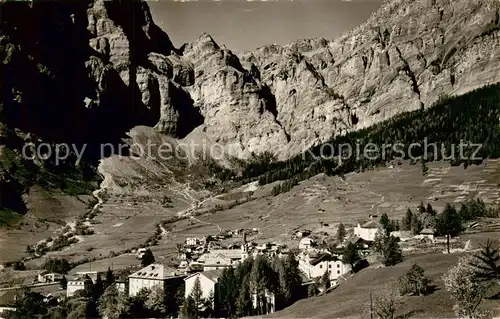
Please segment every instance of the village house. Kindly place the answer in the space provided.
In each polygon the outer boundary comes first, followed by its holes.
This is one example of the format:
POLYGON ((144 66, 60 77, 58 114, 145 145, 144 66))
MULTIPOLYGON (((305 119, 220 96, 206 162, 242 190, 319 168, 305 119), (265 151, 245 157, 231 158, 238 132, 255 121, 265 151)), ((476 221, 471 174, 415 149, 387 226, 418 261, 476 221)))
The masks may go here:
POLYGON ((307 250, 311 249, 314 245, 314 241, 310 238, 309 237, 305 237, 301 239, 299 243, 299 249, 302 250, 307 250))
POLYGON ((389 234, 392 236, 398 238, 403 242, 410 240, 413 238, 413 234, 412 231, 394 231, 389 234))
POLYGON ((233 261, 229 258, 222 254, 213 255, 215 254, 211 254, 204 260, 203 267, 203 271, 217 270, 226 268, 234 266, 233 265, 233 261))
POLYGON ((310 230, 299 230, 301 231, 297 231, 295 234, 296 237, 300 238, 308 236, 312 233, 311 232, 310 230))
MULTIPOLYGON (((266 289, 264 295, 264 306, 266 307, 265 314, 267 314, 274 313, 276 309, 276 301, 275 294, 266 289)), ((257 295, 256 293, 252 293, 252 305, 254 309, 257 308, 257 295)))
POLYGON ((367 241, 374 241, 376 234, 381 227, 380 223, 378 221, 374 220, 370 220, 362 225, 361 226, 359 222, 357 225, 354 229, 354 234, 367 241))
POLYGON ((242 245, 240 249, 216 249, 210 250, 210 252, 202 255, 198 258, 197 262, 202 263, 204 271, 221 269, 222 268, 235 266, 243 260, 248 256, 246 245, 242 245))
POLYGON ((166 291, 168 286, 171 289, 176 289, 182 282, 184 275, 180 274, 174 269, 159 263, 154 263, 132 274, 128 277, 129 281, 129 296, 135 296, 141 289, 146 288, 150 289, 154 287, 159 286, 166 291))
POLYGON ((350 265, 344 264, 339 257, 332 255, 328 253, 320 253, 322 254, 312 256, 308 254, 299 254, 299 269, 306 275, 308 279, 312 279, 323 276, 326 271, 330 271, 330 279, 335 280, 351 271, 350 265))
POLYGON ((186 237, 185 244, 187 246, 193 247, 198 246, 202 246, 206 243, 206 239, 205 237, 201 238, 192 237, 188 237, 187 239, 186 237))
POLYGON ((430 240, 431 242, 435 242, 437 235, 437 233, 435 229, 431 228, 424 228, 419 234, 415 236, 416 239, 425 240, 430 240))
POLYGON ((87 271, 80 271, 76 272, 76 276, 78 277, 82 277, 82 278, 86 276, 90 278, 92 281, 92 283, 95 283, 98 277, 101 276, 105 275, 105 273, 101 271, 94 271, 91 270, 87 271))
POLYGON ((128 281, 127 281, 118 280, 114 283, 116 288, 119 293, 126 293, 128 290, 128 281))
POLYGON ((69 278, 68 277, 67 284, 66 293, 67 297, 72 297, 76 292, 81 290, 90 289, 92 286, 93 281, 92 280, 88 275, 83 276, 81 275, 77 275, 69 278))
POLYGON ((54 273, 49 273, 48 271, 44 271, 38 275, 38 282, 43 283, 49 283, 53 282, 60 281, 62 280, 63 276, 62 274, 54 273))
POLYGON ((12 290, 1 291, 0 294, 0 319, 3 318, 2 313, 8 311, 14 311, 16 310, 15 305, 16 300, 21 296, 21 292, 20 291, 15 289, 10 289, 12 290))
POLYGON ((219 279, 222 274, 223 270, 219 269, 213 270, 201 272, 196 273, 189 276, 184 279, 185 285, 185 299, 187 299, 191 293, 194 287, 196 280, 199 279, 202 292, 202 298, 208 299, 212 293, 216 293, 215 292, 219 279))

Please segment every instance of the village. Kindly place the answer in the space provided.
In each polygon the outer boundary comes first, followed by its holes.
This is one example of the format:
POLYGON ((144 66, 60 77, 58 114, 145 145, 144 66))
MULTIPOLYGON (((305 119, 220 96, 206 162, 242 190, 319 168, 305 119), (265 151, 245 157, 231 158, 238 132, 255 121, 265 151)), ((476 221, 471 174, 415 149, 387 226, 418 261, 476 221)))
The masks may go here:
MULTIPOLYGON (((431 227, 401 230, 398 221, 390 221, 385 214, 383 216, 371 215, 353 227, 346 228, 343 224, 337 225, 335 236, 302 228, 291 235, 291 245, 277 242, 259 242, 259 229, 241 229, 226 231, 211 236, 186 238, 183 243, 177 243, 177 257, 168 263, 155 258, 149 248, 140 248, 134 251, 139 264, 125 269, 114 269, 113 265, 108 265, 108 271, 94 270, 90 264, 88 270, 78 271, 70 275, 46 271, 40 272, 29 286, 33 288, 48 286, 59 287, 44 295, 45 301, 52 300, 59 302, 67 298, 73 298, 97 285, 102 285, 104 278, 113 277, 113 284, 118 293, 132 298, 140 295, 144 292, 160 288, 164 294, 182 296, 178 306, 195 295, 206 303, 199 309, 218 307, 213 296, 219 289, 220 279, 226 269, 235 269, 247 261, 263 257, 269 260, 283 260, 290 258, 295 259, 300 275, 300 287, 294 299, 300 299, 327 293, 340 285, 361 269, 379 263, 373 246, 378 236, 385 233, 398 241, 402 251, 408 253, 418 247, 429 250, 444 249, 448 239, 454 251, 467 249, 467 244, 462 243, 456 238, 439 237, 435 227, 431 227)), ((0 288, 0 317, 2 311, 13 311, 19 290, 11 288, 0 288)), ((266 288, 264 294, 266 306, 258 314, 269 314, 281 309, 283 305, 276 301, 277 297, 274 292, 266 288)), ((252 292, 251 299, 253 308, 257 308, 259 303, 257 294, 252 292)), ((468 223, 467 228, 477 227, 478 222, 468 223)))

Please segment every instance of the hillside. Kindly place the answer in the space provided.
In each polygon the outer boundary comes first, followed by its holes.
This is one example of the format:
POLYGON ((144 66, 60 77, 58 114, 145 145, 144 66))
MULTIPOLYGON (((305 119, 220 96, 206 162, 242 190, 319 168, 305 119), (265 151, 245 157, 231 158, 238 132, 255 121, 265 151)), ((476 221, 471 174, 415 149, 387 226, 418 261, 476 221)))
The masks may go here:
MULTIPOLYGON (((370 318, 370 291, 374 296, 388 285, 396 286, 397 278, 405 273, 415 262, 424 269, 426 274, 432 281, 435 291, 427 296, 402 297, 396 301, 396 316, 400 318, 452 318, 456 316, 453 312, 453 301, 443 286, 442 276, 447 270, 455 265, 460 255, 456 254, 451 255, 441 254, 424 254, 410 257, 402 263, 395 266, 377 269, 366 269, 341 284, 338 288, 323 296, 302 300, 284 310, 265 317, 268 318, 370 318)), ((494 310, 497 315, 499 310, 497 300, 486 300, 482 306, 486 309, 494 310)))

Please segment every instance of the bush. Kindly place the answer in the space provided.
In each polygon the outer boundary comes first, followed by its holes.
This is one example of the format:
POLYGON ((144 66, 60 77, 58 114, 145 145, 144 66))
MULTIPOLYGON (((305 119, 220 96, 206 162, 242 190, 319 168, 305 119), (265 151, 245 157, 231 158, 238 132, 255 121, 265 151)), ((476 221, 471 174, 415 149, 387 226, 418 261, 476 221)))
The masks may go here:
POLYGON ((67 274, 69 270, 73 269, 72 268, 72 264, 68 261, 65 259, 49 259, 44 263, 43 268, 44 269, 50 272, 58 273, 63 274, 67 274))
POLYGON ((17 261, 13 263, 12 266, 14 270, 20 270, 18 271, 26 270, 26 268, 23 262, 21 261, 17 261))
POLYGON ((420 295, 420 296, 428 294, 428 289, 429 279, 424 275, 424 271, 421 267, 414 263, 411 268, 410 268, 405 275, 399 277, 398 280, 399 291, 401 295, 407 295, 411 296, 420 295))

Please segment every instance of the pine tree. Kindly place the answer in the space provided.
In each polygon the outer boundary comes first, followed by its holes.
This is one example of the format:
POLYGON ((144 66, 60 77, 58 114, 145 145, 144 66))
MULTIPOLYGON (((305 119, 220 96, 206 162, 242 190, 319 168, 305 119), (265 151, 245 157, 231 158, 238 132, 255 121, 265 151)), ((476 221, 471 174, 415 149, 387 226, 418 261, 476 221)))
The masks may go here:
POLYGON ((251 293, 250 290, 249 281, 246 277, 242 284, 239 295, 237 301, 237 313, 238 317, 244 317, 253 314, 252 309, 251 293))
POLYGON ((194 318, 199 318, 201 312, 205 301, 203 297, 203 293, 199 277, 197 277, 194 283, 193 288, 189 296, 191 298, 193 307, 192 312, 194 314, 194 318))
POLYGON ((167 312, 166 301, 166 294, 164 290, 161 286, 154 286, 149 293, 146 300, 144 304, 145 308, 147 308, 149 313, 152 317, 156 317, 156 318, 165 316, 167 312))
POLYGON ((390 221, 387 214, 385 212, 380 218, 380 224, 381 224, 383 229, 384 229, 387 233, 390 222, 390 221))
POLYGON ((410 208, 408 208, 405 216, 402 220, 402 229, 406 231, 412 230, 411 229, 411 228, 413 217, 413 213, 410 208))
POLYGON ((110 285, 114 284, 115 280, 112 270, 108 267, 106 274, 105 285, 104 283, 105 288, 109 287, 110 285))
POLYGON ((459 215, 455 208, 448 203, 445 207, 443 211, 438 217, 436 225, 438 233, 447 237, 447 248, 448 254, 450 251, 450 237, 458 235, 462 229, 461 220, 459 215))
POLYGON ((236 313, 236 304, 239 293, 239 285, 236 279, 235 272, 234 268, 225 268, 219 280, 219 286, 221 313, 226 317, 233 318, 236 313))
POLYGON ((145 267, 155 262, 155 258, 151 250, 149 249, 147 249, 143 254, 141 258, 141 264, 144 268, 145 267))
POLYGON ((352 243, 349 243, 344 249, 342 256, 342 262, 350 265, 353 272, 356 272, 356 266, 357 262, 361 260, 361 257, 357 248, 356 244, 352 243))
POLYGON ((274 291, 273 287, 277 281, 274 272, 269 265, 266 257, 262 255, 258 255, 255 259, 250 274, 250 279, 251 291, 256 295, 257 301, 256 307, 257 315, 261 315, 264 314, 264 309, 266 308, 265 301, 265 294, 266 290, 274 291))
POLYGON ((424 202, 421 202, 418 207, 417 210, 420 214, 421 212, 421 214, 426 212, 426 209, 423 203, 424 202))
POLYGON ((346 231, 345 227, 343 223, 340 223, 338 227, 337 234, 336 233, 336 238, 339 243, 343 243, 344 240, 346 236, 346 231))
POLYGON ((485 281, 494 281, 500 284, 500 262, 499 247, 493 247, 493 242, 488 239, 486 245, 482 247, 482 249, 480 252, 473 255, 472 264, 474 268, 475 272, 475 276, 478 280, 485 281))
POLYGON ((422 231, 423 227, 421 219, 416 216, 413 216, 411 226, 412 233, 415 235, 419 234, 422 231))
POLYGON ((107 287, 103 294, 100 298, 99 307, 99 313, 101 317, 110 319, 119 318, 119 313, 118 309, 119 303, 119 295, 118 291, 114 285, 107 287))
POLYGON ((182 306, 181 311, 183 318, 187 318, 192 319, 192 318, 197 319, 198 314, 195 310, 196 308, 194 302, 194 300, 190 297, 192 296, 188 296, 185 300, 182 306))
POLYGON ((98 275, 95 282, 93 286, 92 293, 93 300, 97 301, 100 298, 104 291, 104 285, 100 275, 99 273, 98 275))
POLYGON ((399 246, 397 239, 393 236, 389 235, 382 231, 377 233, 375 237, 374 244, 374 248, 378 255, 379 261, 386 266, 391 266, 397 264, 403 260, 402 252, 399 246))
POLYGON ((301 272, 299 268, 299 263, 294 253, 290 252, 286 258, 284 262, 285 268, 287 275, 288 285, 290 293, 289 300, 290 304, 295 301, 300 297, 299 295, 301 291, 302 285, 302 279, 301 272))
POLYGON ((63 275, 63 276, 60 283, 61 287, 61 288, 65 290, 67 287, 67 280, 66 276, 63 275))
POLYGON ((436 209, 435 211, 430 203, 428 203, 426 209, 427 214, 431 215, 432 216, 436 216, 437 214, 436 209))
POLYGON ((331 272, 327 269, 324 273, 321 278, 321 283, 325 290, 329 289, 331 286, 330 273, 331 272))

